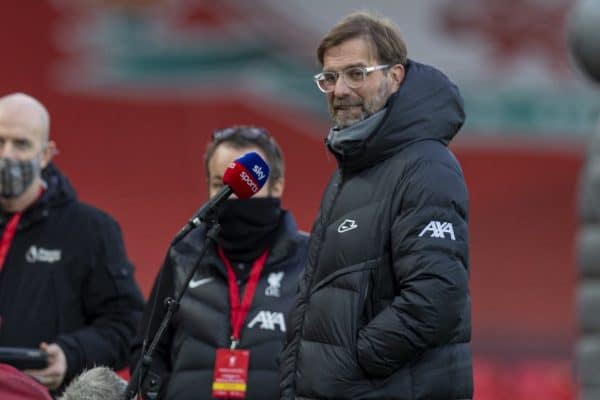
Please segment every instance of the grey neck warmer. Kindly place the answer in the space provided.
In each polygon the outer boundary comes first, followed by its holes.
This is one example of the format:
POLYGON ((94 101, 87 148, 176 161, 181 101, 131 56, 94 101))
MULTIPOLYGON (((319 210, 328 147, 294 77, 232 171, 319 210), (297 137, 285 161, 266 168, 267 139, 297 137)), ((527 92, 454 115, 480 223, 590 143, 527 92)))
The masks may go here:
POLYGON ((340 129, 336 127, 332 128, 329 133, 327 138, 327 142, 336 153, 343 154, 344 146, 345 143, 354 142, 361 142, 367 139, 370 135, 377 127, 386 115, 386 108, 383 109, 375 113, 369 117, 350 126, 344 129, 340 129))

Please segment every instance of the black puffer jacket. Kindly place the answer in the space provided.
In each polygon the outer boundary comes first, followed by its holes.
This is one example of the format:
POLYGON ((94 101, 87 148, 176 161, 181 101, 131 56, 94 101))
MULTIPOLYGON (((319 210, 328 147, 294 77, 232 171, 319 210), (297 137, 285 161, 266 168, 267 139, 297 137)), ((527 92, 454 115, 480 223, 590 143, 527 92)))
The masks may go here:
MULTIPOLYGON (((65 383, 87 368, 98 364, 122 369, 129 360, 130 341, 141 318, 144 302, 133 275, 133 267, 127 258, 119 225, 108 214, 78 201, 74 190, 66 178, 51 164, 44 171, 43 177, 47 183, 47 189, 41 199, 23 213, 0 276, 0 346, 38 347, 41 342, 57 342, 65 353, 68 366, 65 383)), ((0 213, 0 230, 4 230, 10 215, 0 213)))
MULTIPOLYGON (((160 391, 160 399, 194 400, 211 398, 216 348, 229 348, 231 331, 229 311, 229 297, 226 269, 216 251, 210 247, 184 295, 180 307, 155 353, 148 378, 142 391, 145 397, 149 399, 151 391, 160 391), (157 388, 151 383, 153 379, 162 381, 161 388, 157 388)), ((285 341, 286 324, 284 320, 293 304, 298 284, 307 256, 308 235, 298 231, 292 215, 286 211, 281 220, 277 237, 262 271, 251 306, 242 329, 239 347, 250 351, 250 360, 246 399, 273 399, 278 397, 278 370, 277 359, 285 341)), ((170 251, 162 271, 154 286, 141 326, 146 326, 150 317, 151 305, 180 290, 188 272, 193 266, 205 242, 204 225, 190 234, 170 251)), ((162 313, 158 311, 151 320, 150 329, 153 333, 159 325, 162 313)), ((134 362, 139 359, 141 336, 134 349, 134 362)), ((245 292, 247 277, 241 282, 240 293, 245 292)))
POLYGON ((324 194, 320 212, 313 228, 306 273, 301 283, 300 296, 289 326, 288 343, 282 356, 282 398, 442 400, 472 398, 472 387, 468 243, 467 229, 468 205, 467 191, 460 166, 446 146, 462 125, 464 117, 462 100, 456 88, 440 71, 410 61, 402 87, 388 101, 383 119, 363 140, 346 143, 339 151, 333 151, 340 164, 324 194))

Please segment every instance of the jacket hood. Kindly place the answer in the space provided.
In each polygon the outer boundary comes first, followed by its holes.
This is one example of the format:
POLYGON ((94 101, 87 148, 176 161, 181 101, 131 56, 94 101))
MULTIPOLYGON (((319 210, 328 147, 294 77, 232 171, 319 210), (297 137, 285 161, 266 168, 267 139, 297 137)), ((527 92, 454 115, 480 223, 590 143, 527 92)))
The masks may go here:
MULTIPOLYGON (((394 154, 411 143, 423 140, 437 140, 446 145, 452 140, 464 123, 465 117, 463 100, 457 87, 440 71, 430 66, 409 60, 406 69, 406 75, 398 91, 393 94, 382 111, 385 115, 374 129, 367 119, 356 124, 364 123, 365 129, 371 130, 362 136, 366 139, 344 142, 341 149, 334 149, 328 144, 329 149, 335 156, 343 169, 361 169, 374 164, 394 154)), ((356 129, 355 125, 346 129, 356 129)))
POLYGON ((77 196, 75 190, 69 181, 54 164, 50 163, 42 172, 42 179, 47 183, 47 189, 40 202, 42 206, 54 207, 63 204, 63 203, 75 200, 77 196))

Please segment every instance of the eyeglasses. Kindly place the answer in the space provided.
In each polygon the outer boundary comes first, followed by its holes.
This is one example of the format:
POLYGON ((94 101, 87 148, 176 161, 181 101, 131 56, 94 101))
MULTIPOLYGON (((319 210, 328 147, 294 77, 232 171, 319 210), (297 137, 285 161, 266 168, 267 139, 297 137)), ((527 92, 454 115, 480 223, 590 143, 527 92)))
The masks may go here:
MULTIPOLYGON (((368 67, 354 66, 344 69, 341 73, 342 78, 344 82, 349 88, 356 89, 363 85, 369 73, 379 70, 382 70, 389 67, 389 65, 377 65, 368 67)), ((314 80, 320 90, 325 93, 332 92, 340 75, 338 72, 330 71, 325 71, 314 76, 314 80)))
POLYGON ((264 129, 252 126, 248 126, 240 125, 217 130, 212 133, 212 141, 221 141, 229 139, 235 136, 241 137, 245 139, 252 140, 260 139, 258 138, 270 139, 269 133, 264 129))

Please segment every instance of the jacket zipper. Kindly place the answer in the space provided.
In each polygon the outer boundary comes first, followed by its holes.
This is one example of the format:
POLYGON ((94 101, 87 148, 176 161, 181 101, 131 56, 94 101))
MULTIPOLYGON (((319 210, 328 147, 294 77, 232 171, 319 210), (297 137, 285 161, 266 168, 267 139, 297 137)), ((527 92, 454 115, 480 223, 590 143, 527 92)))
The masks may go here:
MULTIPOLYGON (((321 222, 322 231, 320 235, 319 240, 318 246, 316 254, 320 256, 325 235, 330 222, 332 212, 335 205, 340 192, 343 180, 343 174, 341 170, 339 170, 339 179, 334 183, 335 191, 333 194, 331 202, 327 210, 327 214, 322 217, 321 222)), ((320 263, 319 257, 317 259, 313 271, 317 270, 320 263)), ((313 280, 315 276, 311 277, 310 288, 312 288, 315 282, 313 280)))
MULTIPOLYGON (((307 284, 305 296, 304 298, 306 306, 308 305, 314 283, 314 271, 316 271, 320 263, 319 258, 326 231, 332 212, 334 206, 338 198, 343 180, 343 175, 341 170, 339 170, 339 178, 333 184, 335 188, 330 205, 328 207, 327 214, 322 216, 320 223, 322 230, 320 235, 316 254, 317 256, 316 263, 311 270, 312 276, 309 277, 310 281, 307 284)), ((302 321, 301 326, 304 326, 305 312, 302 317, 302 321)), ((300 329, 299 335, 299 339, 303 338, 303 333, 300 329)))

